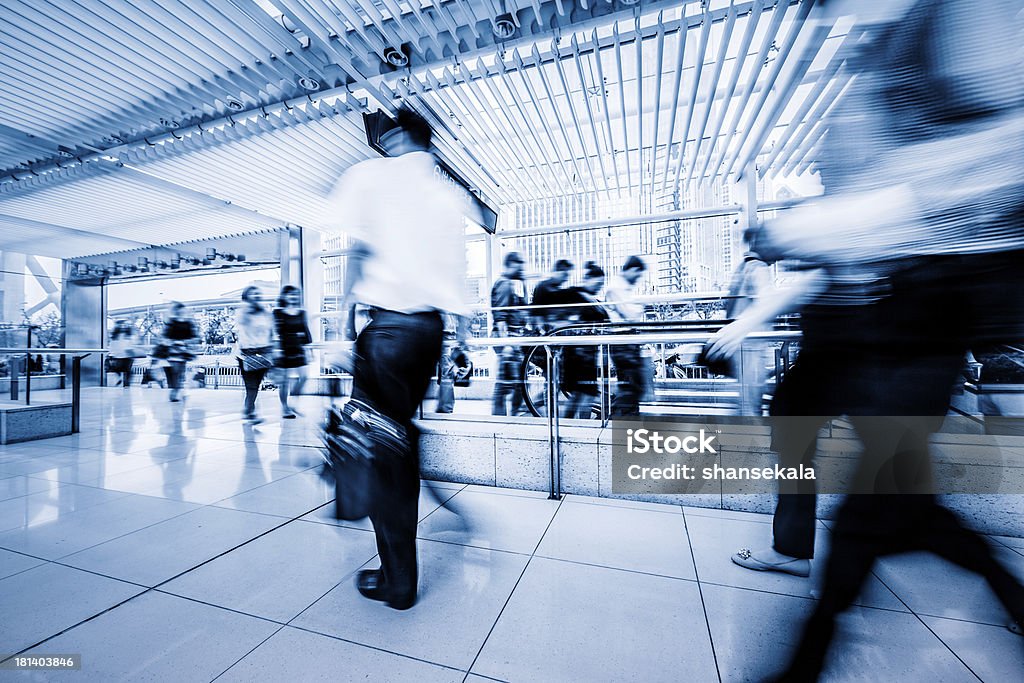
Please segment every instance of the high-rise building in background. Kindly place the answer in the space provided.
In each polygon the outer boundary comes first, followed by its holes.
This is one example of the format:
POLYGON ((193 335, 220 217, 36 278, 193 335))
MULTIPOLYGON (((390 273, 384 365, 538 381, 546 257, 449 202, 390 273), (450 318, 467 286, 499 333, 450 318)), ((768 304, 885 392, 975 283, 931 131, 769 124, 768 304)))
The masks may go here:
MULTIPOLYGON (((526 259, 528 279, 535 280, 545 276, 556 259, 567 258, 576 265, 571 283, 578 282, 584 263, 592 260, 610 273, 616 272, 630 255, 639 255, 648 261, 652 274, 655 259, 654 228, 649 224, 634 224, 608 228, 572 228, 562 231, 510 237, 501 240, 501 252, 519 251, 526 259)), ((543 200, 513 206, 499 218, 501 229, 507 230, 540 229, 636 216, 644 213, 637 197, 602 197, 592 194, 570 196, 543 200)), ((656 284, 652 278, 647 278, 640 287, 644 293, 654 293, 656 284)))

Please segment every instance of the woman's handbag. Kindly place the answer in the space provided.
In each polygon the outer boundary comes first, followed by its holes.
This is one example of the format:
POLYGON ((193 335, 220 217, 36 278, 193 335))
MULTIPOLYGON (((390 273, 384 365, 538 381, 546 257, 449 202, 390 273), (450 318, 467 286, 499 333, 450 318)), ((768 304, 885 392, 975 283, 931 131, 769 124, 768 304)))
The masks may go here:
POLYGON ((326 449, 321 477, 334 484, 336 496, 335 517, 344 520, 357 520, 369 515, 377 495, 378 468, 384 466, 381 461, 409 457, 409 447, 405 428, 368 405, 357 400, 349 400, 341 407, 333 406, 328 410, 324 433, 326 449))
POLYGON ((274 367, 274 361, 270 347, 263 347, 251 349, 241 349, 241 354, 240 358, 243 371, 248 372, 252 372, 262 370, 268 370, 274 367))

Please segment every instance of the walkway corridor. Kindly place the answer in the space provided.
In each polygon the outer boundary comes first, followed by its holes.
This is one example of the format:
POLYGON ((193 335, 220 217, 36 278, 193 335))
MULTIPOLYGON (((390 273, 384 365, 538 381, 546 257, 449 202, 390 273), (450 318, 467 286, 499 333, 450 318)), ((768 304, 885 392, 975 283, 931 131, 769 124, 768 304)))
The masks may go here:
MULTIPOLYGON (((305 416, 290 422, 273 417, 255 429, 239 424, 237 391, 196 391, 182 404, 170 404, 161 390, 86 389, 80 435, 0 448, 0 653, 82 654, 82 671, 25 673, 25 680, 128 681, 376 680, 455 681, 757 681, 771 673, 812 607, 817 580, 755 573, 734 566, 728 557, 739 548, 764 546, 771 534, 767 515, 570 496, 551 502, 544 493, 436 483, 420 494, 421 601, 406 613, 363 600, 352 585, 356 570, 376 566, 373 536, 365 523, 336 523, 330 516, 330 495, 314 473, 321 399, 308 397, 296 403, 305 416)), ((883 561, 855 608, 844 616, 826 680, 921 681, 1017 681, 1024 668, 1024 641, 1002 627, 1006 617, 981 580, 927 555, 908 555, 883 561)), ((1024 538, 993 537, 999 558, 1024 578, 1024 538)), ((276 396, 261 396, 264 413, 276 415, 276 396)), ((821 522, 821 553, 827 544, 827 522, 821 522)), ((22 680, 12 671, 0 671, 0 680, 22 680)))

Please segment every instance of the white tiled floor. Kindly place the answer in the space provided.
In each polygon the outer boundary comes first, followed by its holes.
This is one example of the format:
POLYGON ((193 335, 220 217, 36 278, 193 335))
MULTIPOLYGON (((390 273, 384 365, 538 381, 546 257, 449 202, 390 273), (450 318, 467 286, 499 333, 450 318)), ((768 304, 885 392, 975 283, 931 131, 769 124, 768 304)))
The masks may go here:
MULTIPOLYGON (((420 603, 403 613, 360 598, 352 583, 356 569, 376 566, 374 539, 367 522, 338 522, 331 517, 331 493, 315 475, 320 399, 300 398, 298 407, 306 416, 291 422, 272 417, 258 428, 244 427, 237 420, 238 391, 196 392, 183 404, 170 404, 161 390, 87 390, 80 435, 0 448, 0 657, 21 651, 56 654, 82 653, 83 671, 37 675, 31 680, 134 681, 375 680, 398 681, 757 681, 769 677, 792 647, 819 588, 818 566, 810 580, 745 571, 728 560, 738 547, 762 547, 771 539, 768 515, 574 496, 551 502, 541 493, 439 483, 420 497, 420 603)), ((1001 627, 1006 615, 979 579, 928 555, 907 555, 881 561, 856 606, 841 618, 825 681, 1019 681, 1024 670, 1024 640, 1001 627)), ((997 537, 997 556, 1024 577, 1024 539, 997 537)), ((819 557, 828 551, 828 528, 819 525, 819 557)), ((261 397, 264 410, 276 414, 276 396, 261 397)), ((0 681, 18 676, 0 670, 0 681)))

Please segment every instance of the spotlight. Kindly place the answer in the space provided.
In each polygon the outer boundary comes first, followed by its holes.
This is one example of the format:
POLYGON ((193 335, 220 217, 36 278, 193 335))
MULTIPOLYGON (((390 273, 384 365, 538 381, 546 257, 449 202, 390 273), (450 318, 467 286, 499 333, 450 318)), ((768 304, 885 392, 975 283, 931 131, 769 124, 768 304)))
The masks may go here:
POLYGON ((511 13, 504 13, 496 17, 492 27, 492 32, 498 40, 506 40, 512 37, 516 31, 516 27, 511 13))
POLYGON ((400 68, 408 66, 409 62, 408 56, 401 51, 392 47, 387 47, 384 52, 384 58, 388 64, 394 67, 400 68))

